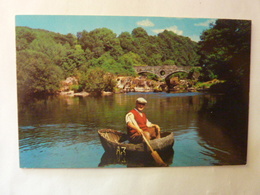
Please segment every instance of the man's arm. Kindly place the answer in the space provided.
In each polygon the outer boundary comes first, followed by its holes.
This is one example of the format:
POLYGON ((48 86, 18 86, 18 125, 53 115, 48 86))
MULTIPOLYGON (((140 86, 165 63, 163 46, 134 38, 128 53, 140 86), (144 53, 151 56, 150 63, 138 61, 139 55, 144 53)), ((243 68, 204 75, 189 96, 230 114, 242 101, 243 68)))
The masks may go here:
POLYGON ((128 127, 129 127, 136 130, 140 135, 143 130, 137 127, 136 128, 136 124, 135 126, 132 122, 129 122, 127 123, 128 127))
POLYGON ((152 127, 161 128, 156 124, 151 123, 148 119, 147 119, 146 125, 149 127, 152 127))
POLYGON ((161 130, 159 126, 159 125, 151 123, 147 118, 147 123, 146 123, 148 127, 155 127, 155 129, 157 129, 159 133, 159 135, 161 130))

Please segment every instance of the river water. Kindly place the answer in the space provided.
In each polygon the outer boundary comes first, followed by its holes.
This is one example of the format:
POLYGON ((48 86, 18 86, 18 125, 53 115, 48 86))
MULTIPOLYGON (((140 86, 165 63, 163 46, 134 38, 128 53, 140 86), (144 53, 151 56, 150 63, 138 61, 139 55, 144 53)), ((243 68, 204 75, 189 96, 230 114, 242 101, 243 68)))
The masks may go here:
POLYGON ((134 107, 136 98, 143 97, 149 101, 144 111, 151 122, 160 125, 162 131, 173 132, 175 137, 175 141, 172 152, 166 158, 167 164, 171 167, 186 166, 238 165, 237 164, 246 164, 247 128, 247 110, 241 108, 239 105, 233 106, 226 102, 225 96, 200 93, 128 93, 126 94, 115 94, 111 96, 101 97, 51 97, 26 101, 19 101, 19 132, 20 166, 28 168, 80 168, 113 167, 149 166, 145 162, 139 163, 135 163, 116 159, 112 160, 104 151, 99 139, 97 132, 100 129, 113 129, 125 132, 126 130, 124 118, 126 113, 134 107))

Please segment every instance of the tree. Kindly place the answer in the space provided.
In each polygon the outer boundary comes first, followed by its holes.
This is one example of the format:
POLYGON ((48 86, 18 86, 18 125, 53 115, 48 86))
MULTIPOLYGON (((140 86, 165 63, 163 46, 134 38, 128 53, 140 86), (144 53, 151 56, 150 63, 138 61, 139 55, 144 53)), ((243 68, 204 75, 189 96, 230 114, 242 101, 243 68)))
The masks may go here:
POLYGON ((44 94, 53 94, 58 90, 60 86, 60 82, 62 79, 62 72, 60 68, 52 63, 48 56, 42 53, 34 51, 27 50, 23 51, 17 52, 17 73, 18 95, 21 96, 25 95, 44 94))
POLYGON ((133 52, 135 48, 134 49, 133 40, 134 42, 132 35, 128 32, 122 32, 119 36, 118 38, 120 42, 120 45, 124 52, 124 53, 133 52))
POLYGON ((77 37, 78 35, 79 44, 82 45, 83 50, 85 50, 89 49, 89 51, 93 52, 94 56, 94 58, 98 58, 102 56, 104 53, 108 52, 114 59, 118 59, 119 56, 122 55, 123 51, 120 45, 120 43, 119 39, 117 39, 116 35, 112 30, 105 28, 99 28, 89 32, 83 31, 82 33, 78 33, 77 37))
POLYGON ((148 33, 141 27, 140 27, 133 29, 132 34, 132 35, 134 38, 138 38, 147 39, 148 37, 148 33))
POLYGON ((50 36, 49 38, 39 39, 34 40, 29 46, 28 48, 29 50, 33 50, 44 54, 48 56, 51 60, 55 61, 56 64, 57 60, 66 55, 66 50, 69 49, 65 47, 60 44, 55 43, 55 42, 50 36))
POLYGON ((134 46, 135 46, 133 51, 141 57, 143 62, 148 65, 153 66, 161 65, 161 61, 162 57, 161 51, 159 45, 157 36, 149 36, 148 34, 143 28, 139 27, 137 28, 136 28, 132 31, 133 41, 134 46))
MULTIPOLYGON (((33 79, 29 81, 29 79, 41 72, 44 77, 56 80, 49 75, 50 72, 55 72, 59 74, 59 80, 63 77, 74 76, 78 78, 82 77, 93 68, 101 68, 102 70, 115 75, 135 75, 134 66, 146 65, 155 66, 159 65, 168 60, 174 61, 178 65, 189 65, 196 64, 196 57, 194 54, 196 51, 196 44, 187 38, 175 34, 167 31, 157 36, 149 36, 145 29, 140 27, 133 29, 132 33, 124 32, 117 36, 112 30, 105 28, 99 28, 88 32, 86 31, 78 32, 76 37, 71 34, 64 35, 40 29, 32 29, 25 27, 17 27, 16 37, 17 55, 19 70, 18 83, 28 89, 30 88, 30 83, 33 79), (46 75, 41 71, 46 70, 46 75)), ((37 86, 32 87, 38 92, 44 91, 48 94, 55 89, 49 90, 43 87, 42 91, 39 87, 44 85, 36 82, 37 86)), ((49 86, 48 82, 44 82, 40 75, 38 81, 49 86)), ((32 89, 31 92, 34 93, 32 89)))
POLYGON ((80 80, 80 85, 82 85, 84 90, 95 93, 95 94, 100 95, 102 91, 112 91, 115 86, 115 80, 113 74, 109 73, 108 73, 101 68, 100 67, 96 67, 88 70, 87 72, 83 73, 82 74, 80 80))
POLYGON ((199 43, 200 47, 201 61, 202 66, 203 64, 203 69, 205 76, 210 77, 208 78, 216 77, 220 79, 227 80, 231 84, 237 86, 248 85, 249 79, 250 55, 251 25, 251 21, 241 20, 225 20, 221 19, 216 21, 216 24, 211 26, 211 28, 205 31, 201 36, 201 40, 199 43))
POLYGON ((143 28, 139 27, 134 29, 133 29, 132 33, 133 39, 134 50, 133 52, 139 55, 142 59, 143 62, 147 64, 148 58, 146 54, 146 50, 148 43, 148 37, 149 37, 147 33, 143 28))
POLYGON ((160 48, 162 55, 162 60, 163 62, 169 60, 175 61, 175 65, 184 65, 194 66, 198 64, 199 56, 197 53, 198 50, 197 43, 193 41, 186 37, 180 36, 171 31, 169 31, 165 30, 165 31, 159 34, 158 35, 158 40, 160 48))
POLYGON ((130 66, 128 67, 132 66, 131 67, 144 65, 144 63, 139 55, 133 52, 129 52, 123 55, 119 58, 119 63, 125 64, 130 66))
POLYGON ((54 40, 59 44, 63 44, 61 45, 69 44, 72 48, 75 44, 76 40, 76 38, 73 34, 69 33, 66 35, 58 34, 54 36, 54 40))
POLYGON ((167 60, 163 62, 163 65, 175 65, 175 61, 173 60, 167 60))
POLYGON ((84 51, 82 50, 80 45, 76 45, 75 48, 76 49, 67 50, 67 52, 66 56, 62 57, 59 63, 60 66, 63 70, 66 77, 75 75, 79 69, 80 69, 82 65, 86 64, 86 58, 84 54, 84 51))
POLYGON ((223 92, 229 94, 229 96, 235 96, 237 101, 241 101, 244 108, 248 109, 249 89, 249 81, 250 61, 251 27, 251 21, 241 20, 217 20, 216 24, 202 34, 200 43, 201 63, 203 68, 204 78, 201 79, 213 78, 210 76, 212 75, 220 79, 225 80, 225 83, 218 84, 211 87, 211 90, 219 92, 223 92))
POLYGON ((133 75, 134 73, 134 72, 132 65, 128 61, 124 59, 126 58, 121 56, 117 62, 112 56, 111 57, 108 53, 104 53, 100 58, 96 59, 95 58, 93 59, 89 62, 91 67, 99 67, 108 72, 117 75, 133 75))
POLYGON ((87 49, 87 48, 92 51, 93 49, 93 45, 94 41, 87 31, 85 30, 81 32, 79 32, 77 33, 78 43, 78 45, 79 43, 84 51, 87 49))
POLYGON ((36 36, 31 29, 28 28, 18 27, 16 29, 16 50, 18 51, 23 50, 27 48, 28 48, 29 44, 36 38, 36 36))

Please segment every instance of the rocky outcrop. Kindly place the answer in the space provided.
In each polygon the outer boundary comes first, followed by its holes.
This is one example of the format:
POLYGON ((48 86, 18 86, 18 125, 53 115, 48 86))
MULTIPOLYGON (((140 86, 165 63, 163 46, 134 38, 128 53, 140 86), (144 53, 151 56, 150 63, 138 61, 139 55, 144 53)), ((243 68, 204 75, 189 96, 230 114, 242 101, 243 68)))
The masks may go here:
POLYGON ((67 79, 61 82, 61 87, 60 91, 62 92, 66 92, 70 91, 72 85, 78 85, 78 81, 77 78, 73 77, 68 77, 67 79))
POLYGON ((162 91, 161 86, 163 83, 148 79, 147 78, 142 76, 138 77, 123 77, 123 76, 117 78, 117 83, 116 88, 120 90, 117 91, 122 92, 152 92, 157 90, 158 91, 162 91))
POLYGON ((180 79, 179 77, 172 77, 171 79, 166 81, 168 88, 168 90, 173 91, 196 91, 196 89, 194 87, 195 82, 191 80, 180 79))
MULTIPOLYGON (((114 92, 107 92, 103 91, 97 94, 103 96, 108 96, 113 94, 114 93, 140 92, 152 92, 173 91, 196 91, 201 88, 203 87, 201 86, 195 86, 195 81, 189 80, 181 79, 178 77, 173 77, 165 82, 157 81, 149 79, 145 76, 134 77, 126 76, 120 76, 116 78, 117 80, 114 92)), ((73 90, 74 87, 78 85, 78 80, 74 77, 70 77, 63 81, 62 84, 60 95, 73 96, 79 96, 84 97, 89 95, 93 96, 98 95, 93 92, 87 92, 83 91, 81 92, 77 92, 77 89, 73 90)))
POLYGON ((85 97, 90 95, 90 93, 86 92, 82 91, 84 92, 78 92, 76 93, 72 90, 68 90, 70 91, 64 91, 60 92, 60 95, 69 96, 81 97, 85 97))
POLYGON ((103 91, 101 93, 102 96, 108 96, 113 95, 113 92, 109 92, 103 91))
POLYGON ((91 92, 81 91, 78 92, 77 87, 79 84, 78 80, 74 77, 68 77, 67 79, 61 82, 60 95, 66 96, 77 97, 95 96, 101 95, 102 96, 108 96, 113 94, 113 92, 110 92, 102 91, 99 93, 95 92, 91 92))

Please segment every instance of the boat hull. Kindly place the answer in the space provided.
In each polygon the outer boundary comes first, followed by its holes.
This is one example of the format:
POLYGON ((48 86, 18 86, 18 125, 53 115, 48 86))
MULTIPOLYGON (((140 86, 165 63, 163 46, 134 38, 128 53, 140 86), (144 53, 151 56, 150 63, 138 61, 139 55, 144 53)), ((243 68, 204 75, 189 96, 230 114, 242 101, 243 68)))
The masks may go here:
MULTIPOLYGON (((103 129, 98 131, 99 136, 101 142, 104 149, 109 152, 114 151, 120 154, 136 152, 138 153, 143 152, 148 152, 150 151, 147 145, 144 143, 137 144, 129 143, 127 139, 127 134, 117 131, 109 129, 103 129)), ((162 132, 164 133, 161 133, 161 138, 159 139, 150 140, 149 142, 153 149, 159 152, 160 151, 171 149, 174 143, 174 137, 173 133, 166 132, 162 132)))

